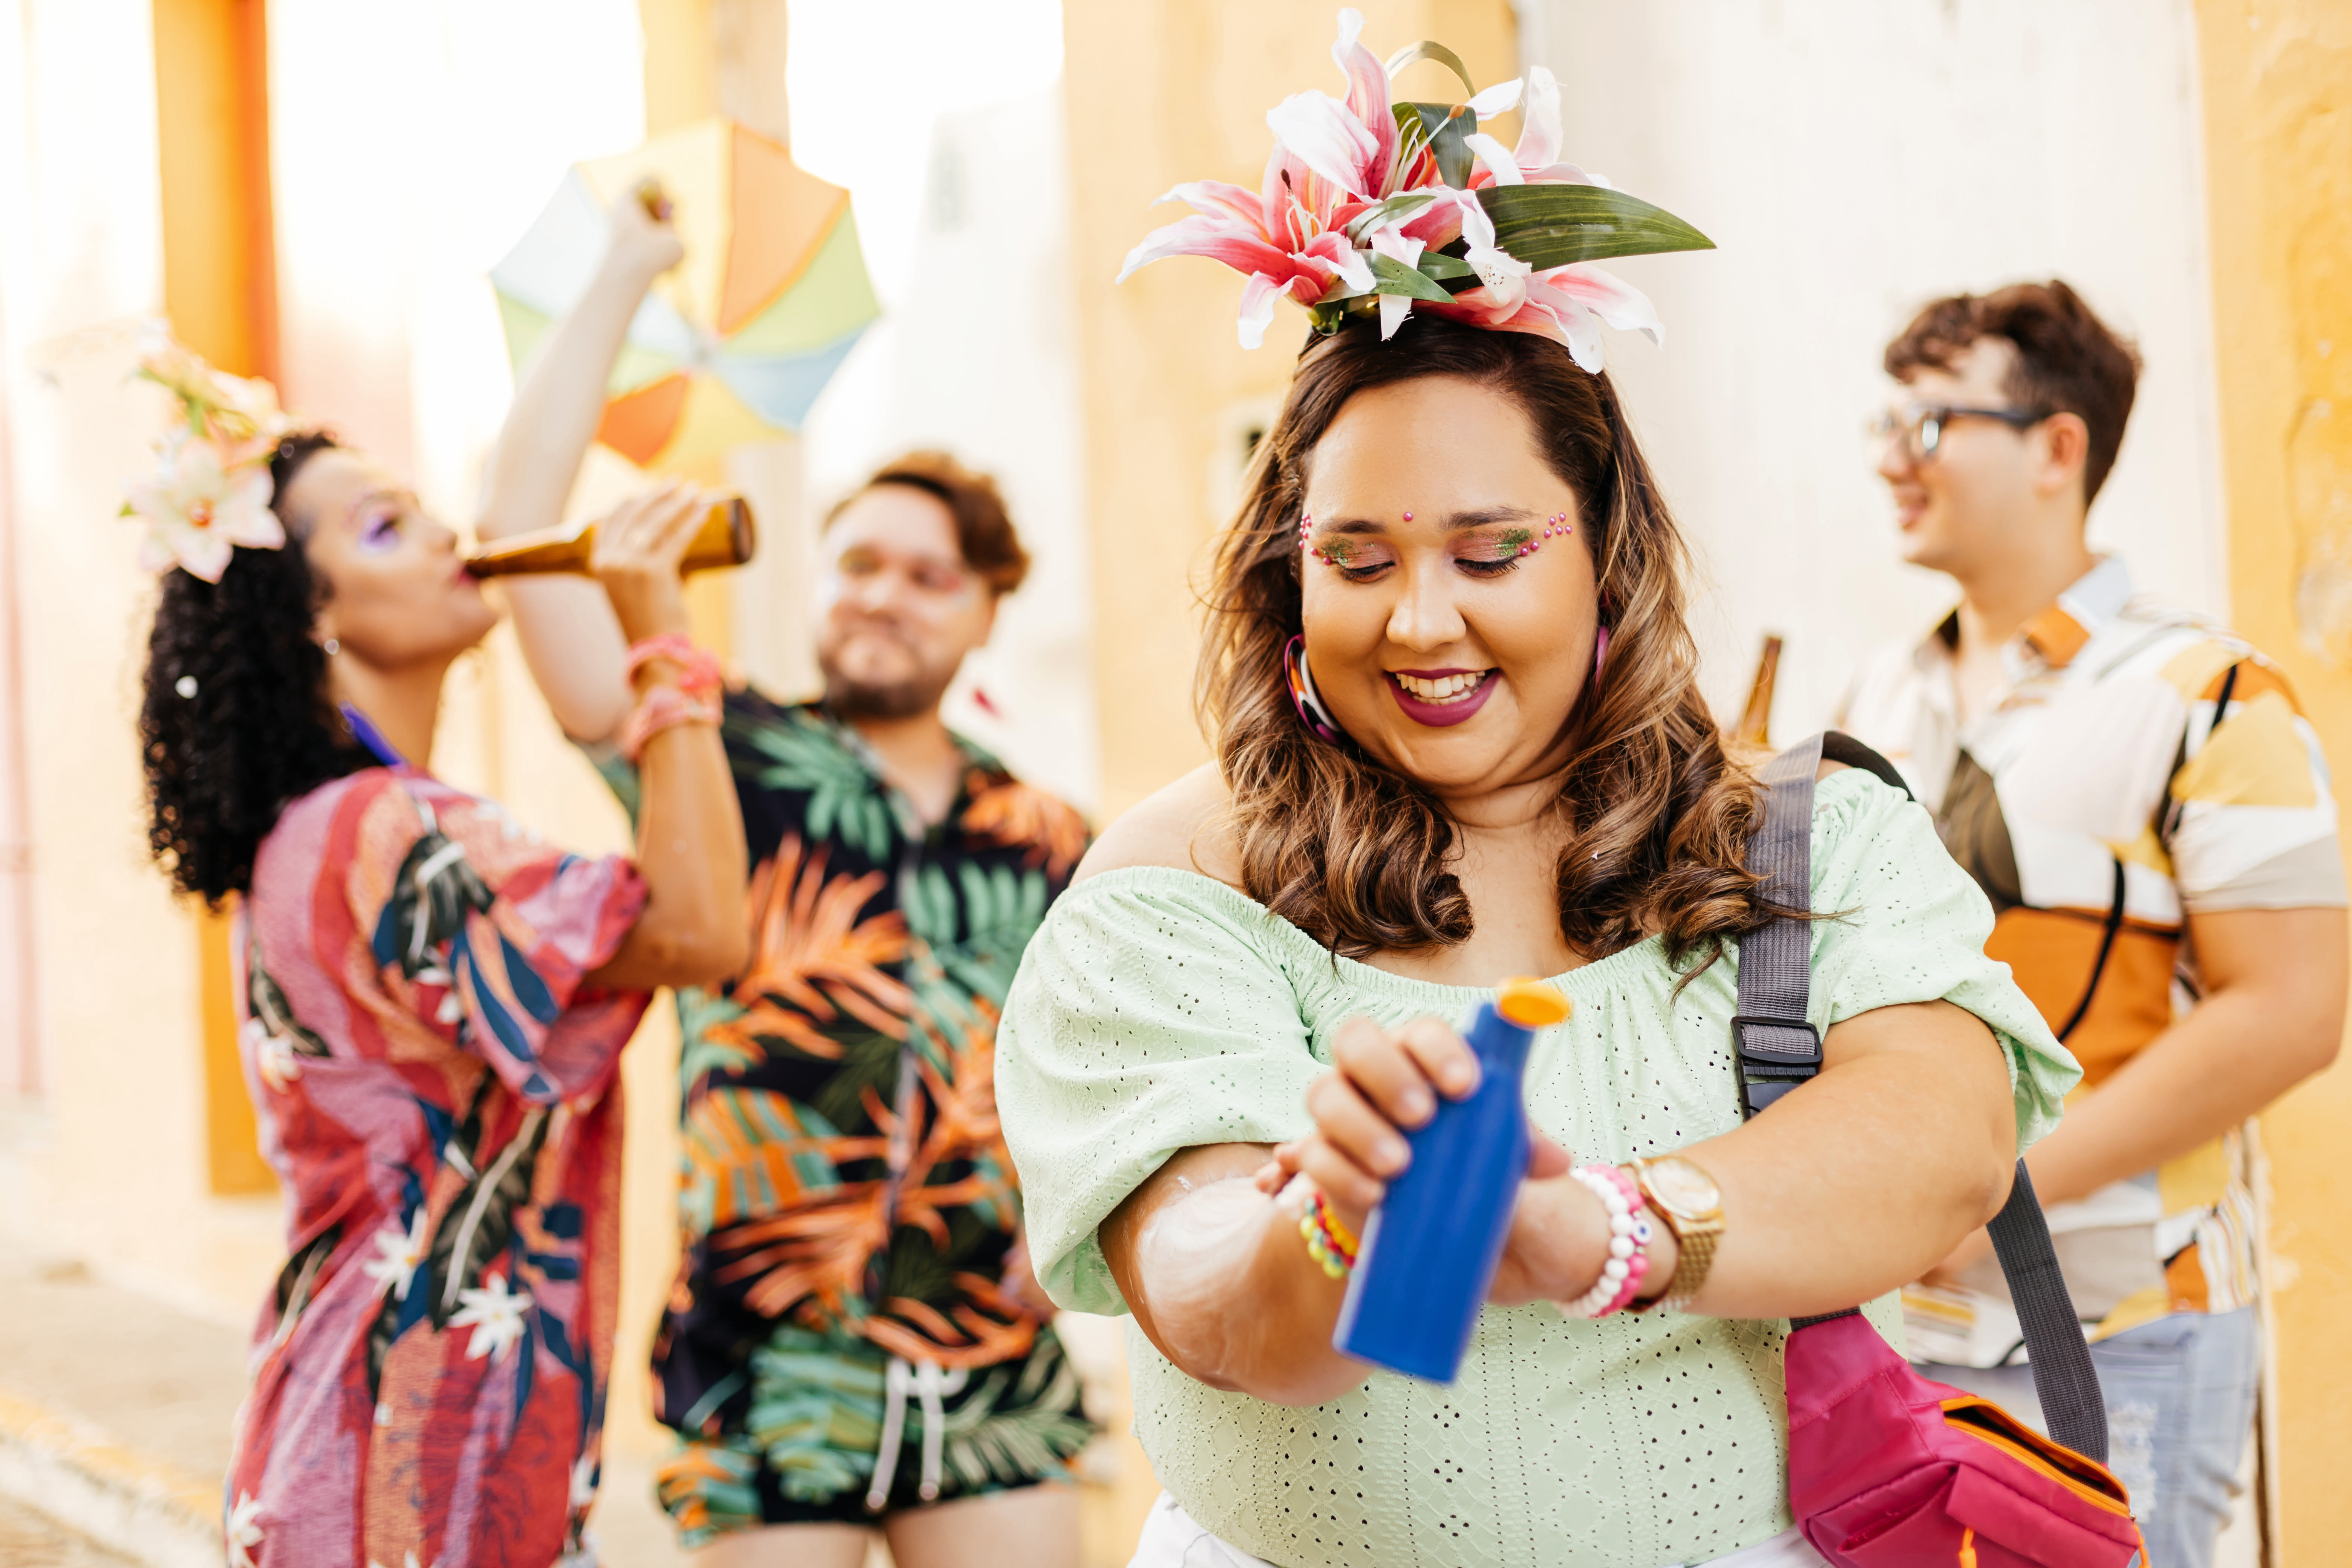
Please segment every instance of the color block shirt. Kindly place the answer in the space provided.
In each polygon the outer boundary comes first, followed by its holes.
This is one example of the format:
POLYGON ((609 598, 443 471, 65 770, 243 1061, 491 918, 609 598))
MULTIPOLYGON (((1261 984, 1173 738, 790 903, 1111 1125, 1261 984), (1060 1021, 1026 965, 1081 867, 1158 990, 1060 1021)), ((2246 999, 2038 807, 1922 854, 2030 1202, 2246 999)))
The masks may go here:
MULTIPOLYGON (((2107 556, 2023 628, 2001 652, 2005 681, 1982 716, 1961 724, 1952 675, 1957 621, 1949 618, 1921 643, 1884 650, 1860 671, 1841 725, 1895 761, 1997 911, 1988 953, 2006 963, 2095 1086, 2193 1006, 2199 980, 2187 913, 2344 905, 2347 894, 2334 800, 2319 740, 2279 672, 2246 642, 2189 612, 2136 594, 2122 561, 2107 556)), ((2253 1300, 2252 1206, 2241 1138, 2233 1134, 2048 1215, 2078 1311, 2107 1335, 2169 1312, 2231 1310, 2253 1300)), ((1963 1364, 1998 1365, 2021 1349, 1997 1264, 1987 1258, 1961 1291, 1916 1289, 1906 1295, 1913 1353, 1963 1364)))
MULTIPOLYGON (((980 1370, 1024 1357, 1042 1327, 1036 1316, 999 1287, 1020 1231, 1016 1180, 998 1133, 993 1072, 998 1016, 1024 948, 1089 841, 1084 821, 1066 804, 1017 780, 970 742, 959 793, 941 822, 927 826, 858 734, 814 704, 784 706, 740 688, 726 693, 723 731, 751 856, 751 965, 725 987, 679 992, 684 1148, 679 1195, 684 1258, 654 1352, 658 1416, 684 1436, 763 1452, 787 1496, 804 1500, 866 1484, 839 1462, 818 1391, 834 1371, 807 1351, 813 1338, 846 1336, 913 1363, 980 1370)), ((1025 1479, 996 1434, 950 1438, 949 1464, 1025 1479)), ((1084 1420, 1055 1416, 1046 1436, 1060 1453, 1086 1440, 1084 1420)), ((625 804, 634 803, 635 773, 609 752, 597 760, 625 804)), ((690 1533, 719 1523, 690 1510, 679 1518, 690 1533)))
MULTIPOLYGON (((1302 1409, 1212 1388, 1181 1372, 1129 1325, 1134 1426, 1157 1478, 1192 1519, 1223 1541, 1284 1568, 1368 1563, 1493 1568, 1604 1568, 1706 1561, 1765 1541, 1790 1526, 1780 1348, 1787 1324, 1663 1313, 1580 1321, 1542 1304, 1484 1310, 1459 1378, 1448 1387, 1379 1372, 1337 1400, 1302 1409)), ((998 1091, 1008 1141, 1020 1170, 1039 1278, 1066 1308, 1126 1313, 1096 1234, 1104 1218, 1174 1152, 1202 1144, 1284 1142, 1310 1131, 1306 1089, 1330 1064, 1334 1032, 1357 1016, 1395 1026, 1425 1015, 1458 1023, 1495 993, 1409 979, 1335 954, 1233 888, 1181 869, 1135 867, 1087 879, 1057 903, 1025 958, 1003 1024, 998 1091)), ((1849 913, 1813 924, 1811 1018, 1821 1028, 1881 1006, 1946 998, 1986 1020, 2008 1058, 2021 1143, 2046 1133, 2078 1072, 2003 970, 1982 952, 1991 910, 1938 844, 1926 811, 1864 773, 1847 770, 1819 784, 1811 836, 1813 908, 1849 913)), ((1737 952, 1728 952, 1685 985, 1654 938, 1555 978, 1574 1012, 1534 1041, 1524 1084, 1531 1121, 1583 1159, 1612 1162, 1673 1151, 1735 1129, 1741 1121, 1730 1029, 1737 1001, 1737 952)), ((1891 1299, 1873 1314, 1892 1332, 1891 1299)))
POLYGON ((411 770, 370 769, 322 785, 289 806, 260 847, 245 910, 243 1060, 266 1153, 284 1185, 291 1253, 258 1325, 252 1385, 240 1415, 226 1488, 227 1562, 234 1567, 573 1561, 595 1489, 617 1304, 621 1115, 616 1065, 650 998, 597 990, 585 978, 619 951, 647 895, 628 860, 567 856, 523 831, 498 807, 411 770))

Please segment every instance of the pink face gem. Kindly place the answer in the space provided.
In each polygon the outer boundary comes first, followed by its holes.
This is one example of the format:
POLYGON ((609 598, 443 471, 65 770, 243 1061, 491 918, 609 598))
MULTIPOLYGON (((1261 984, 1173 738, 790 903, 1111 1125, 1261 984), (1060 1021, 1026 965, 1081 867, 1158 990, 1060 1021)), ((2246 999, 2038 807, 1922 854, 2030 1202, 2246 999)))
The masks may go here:
POLYGON ((1407 522, 1412 521, 1413 514, 1409 510, 1402 513, 1402 520, 1407 522))

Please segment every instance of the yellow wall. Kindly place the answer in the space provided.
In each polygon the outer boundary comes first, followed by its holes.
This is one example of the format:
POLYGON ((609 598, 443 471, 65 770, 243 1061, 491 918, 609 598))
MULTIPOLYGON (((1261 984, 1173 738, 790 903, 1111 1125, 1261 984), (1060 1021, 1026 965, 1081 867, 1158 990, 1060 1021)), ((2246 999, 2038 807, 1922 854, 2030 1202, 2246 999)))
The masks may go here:
MULTIPOLYGON (((1212 534, 1227 522, 1234 495, 1220 480, 1236 468, 1242 426, 1277 402, 1306 328, 1304 314, 1281 305, 1261 350, 1241 350, 1234 328, 1242 279, 1213 262, 1189 258, 1161 261, 1114 288, 1124 254, 1151 228, 1174 221, 1187 209, 1150 204, 1175 183, 1211 177, 1258 188, 1270 142, 1265 111, 1299 89, 1345 90, 1330 55, 1336 7, 1323 0, 1066 0, 1065 37, 1072 168, 1071 235, 1087 423, 1088 504, 1093 524, 1097 682, 1101 726, 1101 817, 1110 818, 1208 756, 1191 712, 1194 586, 1212 534)), ((1507 0, 1364 0, 1365 43, 1381 57, 1421 38, 1436 38, 1460 53, 1481 88, 1517 74, 1515 31, 1507 0)), ((1438 66, 1412 66, 1400 86, 1433 98, 1459 96, 1438 66)))
MULTIPOLYGON (((266 8, 262 0, 155 0, 153 24, 166 314, 180 340, 230 374, 277 379, 278 323, 268 126, 266 8)), ((199 956, 208 1182, 215 1194, 257 1194, 275 1191, 275 1179, 258 1152, 256 1118, 241 1076, 228 915, 192 909, 199 956)))
MULTIPOLYGON (((2331 579, 2352 557, 2352 7, 2333 0, 2198 0, 2233 617, 2241 629, 2285 667, 2328 752, 2341 807, 2352 808, 2352 628, 2327 615, 2331 579), (2298 588, 2308 583, 2309 618, 2298 616, 2298 588)), ((2344 1159, 2345 1127, 2352 1121, 2352 1055, 2333 1070, 2299 1089, 2263 1119, 2273 1167, 2280 1519, 2277 1563, 2284 1568, 2318 1568, 2345 1561, 2352 1537, 2352 1493, 2340 1481, 2344 1457, 2352 1451, 2352 1355, 2346 1334, 2352 1288, 2352 1165, 2344 1159)))

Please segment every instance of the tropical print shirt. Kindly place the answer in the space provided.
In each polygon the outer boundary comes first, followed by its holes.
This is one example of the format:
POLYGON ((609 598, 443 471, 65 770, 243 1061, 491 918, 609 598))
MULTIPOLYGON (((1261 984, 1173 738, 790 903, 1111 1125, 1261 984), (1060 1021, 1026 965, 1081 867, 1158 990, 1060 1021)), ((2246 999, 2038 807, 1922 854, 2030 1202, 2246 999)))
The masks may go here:
POLYGON ((289 806, 259 848, 244 916, 242 1058, 267 1153, 288 1194, 290 1258, 260 1316, 253 1384, 240 1417, 224 1498, 231 1565, 550 1563, 576 1552, 595 1484, 616 1306, 620 1105, 615 1067, 649 997, 598 991, 583 979, 619 950, 646 896, 631 863, 562 855, 520 829, 499 808, 411 770, 370 769, 322 785, 289 806))
MULTIPOLYGON (((2242 639, 2188 611, 2136 593, 2122 561, 2107 556, 2020 631, 2001 653, 2005 680, 1982 715, 1958 721, 1952 664, 1958 621, 1948 618, 1919 644, 1885 650, 1861 671, 1841 722, 1896 763, 1997 912, 1987 953, 2004 962, 2083 1067, 2088 1093, 2195 1005, 2200 978, 2187 914, 2344 905, 2347 894, 2334 798, 2320 742, 2279 671, 2242 639)), ((2053 1205, 2048 1219, 2076 1307, 2102 1338, 2168 1313, 2232 1310, 2254 1300, 2253 1202, 2242 1139, 2234 1133, 2075 1203, 2053 1205)), ((1912 1351, 1928 1359, 1983 1366, 2015 1357, 2022 1342, 1997 1265, 1988 1258, 1962 1289, 1906 1292, 1912 1351)))
MULTIPOLYGON (((1087 845, 1085 823, 1067 805, 1017 780, 970 742, 960 792, 940 823, 926 826, 859 736, 816 705, 784 706, 741 689, 727 694, 723 724, 751 858, 750 968, 717 992, 682 991, 682 1266, 655 1354, 660 1418, 691 1438, 760 1433, 771 1456, 792 1447, 786 1430, 826 1373, 802 1353, 815 1336, 864 1342, 912 1363, 979 1370, 1024 1356, 1041 1320, 1000 1287, 1020 1233, 1015 1177, 998 1129, 992 1071, 997 1020, 1024 947, 1087 845)), ((627 805, 634 776, 609 753, 598 760, 627 805)))

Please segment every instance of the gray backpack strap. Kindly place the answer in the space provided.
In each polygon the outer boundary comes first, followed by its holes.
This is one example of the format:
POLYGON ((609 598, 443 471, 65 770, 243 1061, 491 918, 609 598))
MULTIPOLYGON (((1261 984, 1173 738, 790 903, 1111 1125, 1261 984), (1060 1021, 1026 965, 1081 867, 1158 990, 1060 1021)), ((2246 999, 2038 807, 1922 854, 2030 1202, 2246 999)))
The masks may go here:
MULTIPOLYGON (((2010 1199, 1988 1226, 2017 1311, 2049 1434, 2063 1446, 2104 1464, 2108 1449, 2104 1396, 2024 1163, 2019 1160, 2010 1199)), ((1734 1033, 1744 1116, 1752 1117, 1820 1071, 1821 1037, 1809 1020, 1811 923, 1782 916, 1741 938, 1734 1033)), ((1810 846, 1815 777, 1823 757, 1859 767, 1900 788, 1900 774, 1876 752, 1833 731, 1810 739, 1775 757, 1759 775, 1764 788, 1763 822, 1750 841, 1748 868, 1763 878, 1765 898, 1783 909, 1811 908, 1810 846)), ((1793 1328, 1825 1320, 1798 1319, 1793 1328)))

